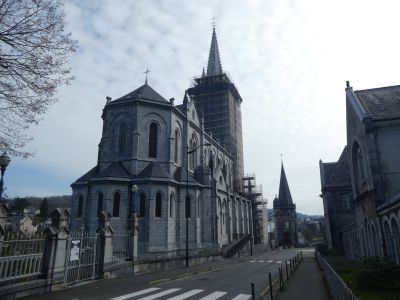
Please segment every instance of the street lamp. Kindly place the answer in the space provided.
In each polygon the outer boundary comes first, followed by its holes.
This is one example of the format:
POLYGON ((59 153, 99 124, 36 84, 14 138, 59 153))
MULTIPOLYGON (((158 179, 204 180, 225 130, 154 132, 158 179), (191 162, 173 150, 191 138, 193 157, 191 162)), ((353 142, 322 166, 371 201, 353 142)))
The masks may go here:
POLYGON ((135 256, 136 252, 135 247, 135 240, 137 237, 136 233, 137 227, 136 229, 137 222, 137 218, 135 206, 135 202, 136 194, 138 190, 138 186, 134 184, 132 184, 131 189, 132 196, 131 197, 131 205, 130 209, 131 215, 130 213, 128 224, 130 232, 130 236, 132 248, 131 247, 132 261, 132 276, 136 275, 135 274, 135 256))
POLYGON ((131 203, 131 212, 134 213, 136 212, 135 207, 135 203, 136 193, 138 190, 138 186, 134 184, 131 187, 132 196, 131 203))
POLYGON ((0 168, 1 172, 0 187, 0 202, 2 199, 2 197, 4 189, 3 187, 4 183, 3 179, 5 171, 7 167, 11 160, 9 156, 8 156, 5 151, 0 157, 0 168))
POLYGON ((186 173, 186 192, 185 207, 185 211, 186 231, 186 252, 185 256, 186 266, 188 269, 189 265, 189 240, 188 242, 189 237, 188 230, 189 206, 188 206, 190 199, 188 195, 188 187, 189 175, 188 177, 189 169, 189 154, 190 154, 196 151, 199 147, 204 146, 210 147, 212 145, 209 143, 205 143, 199 145, 193 149, 189 151, 189 146, 187 147, 188 151, 187 152, 187 159, 186 168, 187 166, 186 173))

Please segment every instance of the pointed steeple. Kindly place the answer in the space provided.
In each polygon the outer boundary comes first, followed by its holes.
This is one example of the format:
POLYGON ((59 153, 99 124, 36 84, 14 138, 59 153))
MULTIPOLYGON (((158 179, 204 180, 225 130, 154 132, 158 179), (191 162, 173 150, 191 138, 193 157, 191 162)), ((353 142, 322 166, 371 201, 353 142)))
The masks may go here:
POLYGON ((218 75, 223 73, 220 58, 217 39, 215 28, 214 26, 213 28, 212 39, 210 49, 208 61, 207 72, 207 76, 211 76, 218 75))
POLYGON ((203 66, 202 74, 202 78, 203 78, 207 75, 205 75, 205 70, 203 66))
POLYGON ((289 187, 284 168, 283 163, 282 161, 281 168, 281 173, 280 180, 279 193, 278 200, 279 198, 279 203, 281 206, 292 205, 293 205, 293 203, 289 187))

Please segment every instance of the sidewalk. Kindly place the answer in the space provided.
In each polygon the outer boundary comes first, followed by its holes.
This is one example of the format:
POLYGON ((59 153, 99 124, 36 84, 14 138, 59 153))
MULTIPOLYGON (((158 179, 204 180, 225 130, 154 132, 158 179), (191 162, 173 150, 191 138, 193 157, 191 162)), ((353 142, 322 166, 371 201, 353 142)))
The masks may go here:
POLYGON ((289 278, 289 281, 285 282, 284 289, 274 296, 274 299, 281 300, 296 299, 319 300, 329 300, 330 298, 327 287, 326 287, 322 273, 318 266, 317 262, 314 257, 314 252, 304 255, 304 260, 300 263, 298 267, 295 271, 293 277, 289 278))

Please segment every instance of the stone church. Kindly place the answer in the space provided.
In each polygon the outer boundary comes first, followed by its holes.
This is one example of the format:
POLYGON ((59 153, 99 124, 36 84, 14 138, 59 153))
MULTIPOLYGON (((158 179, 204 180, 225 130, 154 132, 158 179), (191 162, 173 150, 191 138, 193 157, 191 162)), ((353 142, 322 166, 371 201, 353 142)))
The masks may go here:
MULTIPOLYGON (((339 232, 344 252, 348 258, 358 260, 363 257, 374 256, 386 257, 400 265, 400 122, 400 86, 392 86, 354 91, 347 81, 346 92, 346 116, 347 144, 344 159, 340 158, 338 164, 342 164, 341 160, 345 159, 348 167, 339 172, 336 181, 342 185, 332 185, 329 191, 322 185, 323 200, 330 196, 330 201, 340 201, 349 214, 353 214, 353 218, 337 223, 338 228, 331 232, 339 232), (343 197, 331 197, 335 193, 343 197), (352 200, 348 203, 348 197, 352 200)), ((333 219, 333 211, 326 207, 327 214, 326 218, 333 219)), ((322 176, 320 181, 324 184, 326 182, 322 176)), ((327 173, 323 171, 321 176, 327 173)), ((332 241, 337 237, 333 236, 332 241)))
POLYGON ((97 230, 99 223, 99 214, 102 210, 111 214, 110 224, 115 231, 127 230, 129 215, 137 214, 139 230, 139 257, 150 255, 171 256, 178 255, 185 249, 186 237, 186 217, 188 222, 188 240, 191 253, 204 249, 221 247, 230 243, 237 237, 253 234, 253 202, 242 192, 243 160, 242 131, 240 106, 242 99, 231 79, 222 69, 219 53, 216 33, 214 27, 209 55, 207 71, 194 80, 193 86, 184 93, 183 104, 176 105, 173 98, 167 100, 150 86, 147 82, 130 93, 115 100, 108 97, 102 114, 103 124, 101 141, 99 145, 97 165, 72 184, 72 230, 97 230))
POLYGON ((276 242, 278 246, 288 247, 297 246, 298 242, 297 223, 296 206, 293 202, 290 191, 284 167, 282 161, 281 170, 279 190, 279 195, 274 199, 273 204, 273 214, 275 226, 276 242))

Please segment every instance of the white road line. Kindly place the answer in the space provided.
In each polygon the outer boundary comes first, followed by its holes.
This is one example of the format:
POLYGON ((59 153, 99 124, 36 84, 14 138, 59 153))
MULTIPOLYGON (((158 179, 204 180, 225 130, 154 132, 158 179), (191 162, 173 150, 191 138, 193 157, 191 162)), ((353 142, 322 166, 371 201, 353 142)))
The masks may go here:
POLYGON ((281 261, 276 261, 276 263, 280 264, 281 263, 283 262, 281 261))
POLYGON ((217 291, 215 292, 214 292, 200 299, 201 300, 214 300, 219 298, 225 295, 226 293, 227 295, 227 292, 223 292, 217 291))
POLYGON ((176 296, 171 298, 168 298, 168 300, 179 300, 188 298, 199 293, 203 292, 205 290, 198 289, 194 289, 192 290, 191 290, 187 292, 176 296))
POLYGON ((272 263, 274 261, 269 260, 268 263, 272 263))
POLYGON ((140 300, 151 300, 159 298, 164 296, 175 292, 180 290, 180 288, 175 288, 173 289, 169 289, 162 292, 157 293, 143 298, 137 299, 140 300))
POLYGON ((261 261, 257 261, 261 263, 265 261, 263 260, 259 260, 261 261))
POLYGON ((251 263, 257 262, 254 260, 250 260, 252 261, 248 261, 251 263))
POLYGON ((124 300, 133 297, 138 296, 152 292, 161 289, 159 288, 151 288, 147 289, 132 293, 123 295, 121 296, 115 297, 109 300, 124 300))
POLYGON ((239 294, 238 296, 232 299, 233 300, 247 300, 251 298, 251 295, 245 294, 239 294))

